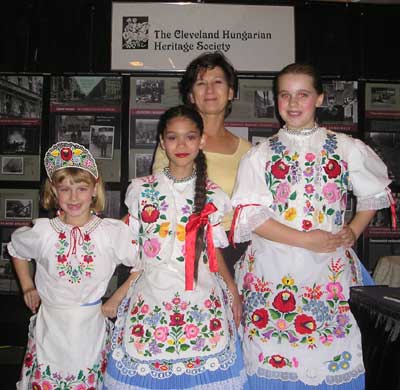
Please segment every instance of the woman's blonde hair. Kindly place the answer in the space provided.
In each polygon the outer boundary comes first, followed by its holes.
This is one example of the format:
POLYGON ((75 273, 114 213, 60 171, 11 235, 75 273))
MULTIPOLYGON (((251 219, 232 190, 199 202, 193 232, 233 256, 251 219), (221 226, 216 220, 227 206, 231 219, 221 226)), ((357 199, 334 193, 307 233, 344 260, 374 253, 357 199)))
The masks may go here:
POLYGON ((105 204, 105 192, 104 183, 100 175, 96 181, 95 177, 92 174, 82 169, 72 167, 70 168, 65 168, 55 171, 51 179, 47 178, 43 186, 41 203, 46 210, 55 210, 59 207, 57 198, 54 190, 54 186, 60 183, 65 179, 68 178, 74 183, 86 182, 85 183, 95 186, 97 183, 97 194, 92 201, 91 208, 96 212, 100 212, 104 210, 105 204))

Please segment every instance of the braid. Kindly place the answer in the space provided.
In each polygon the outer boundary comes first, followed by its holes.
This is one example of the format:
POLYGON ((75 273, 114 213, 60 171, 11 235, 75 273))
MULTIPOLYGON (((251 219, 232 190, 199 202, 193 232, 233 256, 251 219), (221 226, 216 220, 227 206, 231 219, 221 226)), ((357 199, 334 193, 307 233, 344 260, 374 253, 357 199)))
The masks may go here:
MULTIPOLYGON (((205 154, 200 150, 195 160, 196 166, 196 170, 197 174, 195 186, 194 213, 200 213, 204 207, 206 203, 207 198, 206 194, 207 172, 207 166, 205 154)), ((204 236, 204 226, 201 226, 197 232, 195 247, 195 254, 194 277, 197 282, 198 271, 198 267, 201 253, 203 248, 204 236)))

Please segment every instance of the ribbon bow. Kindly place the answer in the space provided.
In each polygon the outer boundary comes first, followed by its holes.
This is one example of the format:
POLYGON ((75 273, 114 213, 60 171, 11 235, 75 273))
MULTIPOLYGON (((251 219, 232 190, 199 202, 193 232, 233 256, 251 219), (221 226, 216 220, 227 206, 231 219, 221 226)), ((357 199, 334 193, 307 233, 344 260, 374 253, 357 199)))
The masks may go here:
POLYGON ((260 204, 256 203, 251 203, 249 204, 240 204, 235 208, 232 222, 230 230, 228 235, 228 239, 234 248, 236 248, 236 244, 234 240, 235 229, 238 218, 239 219, 242 209, 249 206, 260 206, 260 204))
POLYGON ((207 253, 208 253, 209 267, 211 272, 218 272, 218 265, 216 257, 212 234, 212 226, 209 221, 208 216, 218 210, 213 203, 207 203, 201 212, 190 216, 185 228, 186 232, 185 239, 185 290, 193 290, 195 254, 195 247, 197 232, 201 226, 205 226, 206 231, 207 253))
POLYGON ((83 243, 83 236, 81 231, 79 227, 78 226, 74 226, 71 231, 70 234, 70 244, 69 249, 67 255, 67 257, 69 257, 72 248, 72 254, 76 254, 77 247, 77 243, 78 245, 82 245, 83 243))

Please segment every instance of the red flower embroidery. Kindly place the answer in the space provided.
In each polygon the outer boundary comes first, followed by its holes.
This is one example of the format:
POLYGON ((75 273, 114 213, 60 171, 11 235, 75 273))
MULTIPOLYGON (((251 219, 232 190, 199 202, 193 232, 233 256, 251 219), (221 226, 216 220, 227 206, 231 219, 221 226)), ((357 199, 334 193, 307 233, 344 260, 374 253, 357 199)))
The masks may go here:
POLYGON ((33 355, 31 353, 27 353, 24 360, 24 365, 27 367, 31 367, 33 363, 33 355))
MULTIPOLYGON (((104 359, 101 364, 101 368, 100 369, 103 374, 105 373, 107 365, 107 359, 104 359)), ((88 390, 90 390, 89 388, 88 390)), ((94 387, 93 388, 94 390, 94 387)))
POLYGON ((83 260, 85 261, 83 262, 89 263, 93 262, 93 257, 90 255, 85 255, 83 260))
POLYGON ((157 206, 151 205, 146 205, 143 209, 141 213, 141 217, 144 222, 147 223, 152 223, 156 221, 157 221, 158 218, 160 213, 156 207, 157 206))
POLYGON ((144 329, 142 324, 138 324, 134 326, 133 325, 132 332, 131 330, 132 335, 138 337, 142 337, 144 333, 144 329))
POLYGON ((91 239, 89 234, 87 233, 85 233, 84 236, 84 241, 90 241, 91 239))
POLYGON ((184 318, 184 314, 177 313, 173 313, 175 314, 170 315, 170 321, 169 325, 172 326, 180 326, 184 324, 185 324, 184 318))
POLYGON ((65 147, 61 149, 60 154, 62 160, 67 161, 71 160, 72 158, 72 150, 69 148, 67 147, 65 147))
POLYGON ((269 360, 269 364, 276 368, 281 368, 285 366, 286 366, 286 362, 283 356, 279 355, 272 355, 270 359, 269 360))
POLYGON ((214 318, 210 320, 210 324, 209 326, 211 331, 216 331, 220 329, 221 327, 221 321, 219 319, 215 318, 214 318))
POLYGON ((302 222, 302 226, 303 230, 307 230, 306 231, 311 229, 312 225, 312 222, 308 220, 303 220, 302 222))
POLYGON ((33 382, 32 385, 32 390, 42 390, 42 389, 39 383, 35 382, 33 382))
POLYGON ((59 239, 63 240, 64 238, 65 240, 66 236, 64 232, 60 232, 59 235, 59 239))
POLYGON ((217 298, 214 303, 215 305, 215 307, 220 308, 221 306, 221 304, 219 300, 217 298))
POLYGON ((298 334, 309 334, 313 333, 316 329, 316 323, 313 317, 303 314, 299 314, 295 319, 295 328, 298 334))
POLYGON ((252 322, 256 327, 260 329, 265 328, 268 322, 269 318, 267 310, 263 309, 257 309, 252 313, 251 318, 252 322))
POLYGON ((277 294, 278 295, 274 298, 273 305, 277 310, 283 313, 286 313, 291 312, 295 309, 296 303, 295 299, 293 295, 290 291, 284 290, 277 294))
POLYGON ((131 314, 132 316, 136 314, 137 314, 138 310, 139 310, 138 306, 136 306, 132 309, 131 314))
POLYGON ((289 166, 282 161, 282 158, 272 165, 271 170, 272 174, 277 178, 280 179, 284 179, 288 173, 289 171, 289 166))
POLYGON ((58 255, 58 260, 57 258, 58 263, 63 263, 67 262, 67 258, 66 255, 58 255))
POLYGON ((324 167, 324 169, 326 173, 330 179, 335 178, 341 173, 341 168, 337 161, 333 159, 329 159, 327 163, 324 167))

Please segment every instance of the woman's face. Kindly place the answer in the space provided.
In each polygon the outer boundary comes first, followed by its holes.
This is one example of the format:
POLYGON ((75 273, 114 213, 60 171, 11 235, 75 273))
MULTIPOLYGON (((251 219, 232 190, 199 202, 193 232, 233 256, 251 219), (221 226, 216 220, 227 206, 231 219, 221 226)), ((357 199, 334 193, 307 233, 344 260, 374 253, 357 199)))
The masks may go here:
POLYGON ((225 115, 225 110, 229 100, 233 100, 234 94, 233 89, 229 86, 223 70, 218 66, 212 69, 208 69, 199 72, 197 79, 192 88, 190 95, 190 99, 197 109, 202 115, 216 115, 221 114, 225 115))

